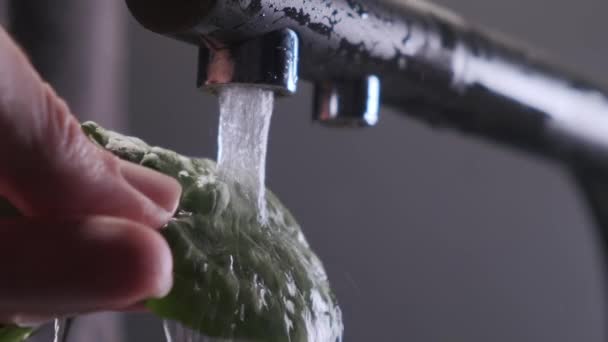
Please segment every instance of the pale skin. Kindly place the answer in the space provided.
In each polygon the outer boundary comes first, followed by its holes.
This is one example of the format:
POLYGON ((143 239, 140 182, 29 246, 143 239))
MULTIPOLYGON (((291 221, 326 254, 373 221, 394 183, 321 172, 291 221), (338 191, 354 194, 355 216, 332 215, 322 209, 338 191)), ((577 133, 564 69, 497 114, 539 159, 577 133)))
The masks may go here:
POLYGON ((36 72, 25 55, 4 30, 0 27, 0 196, 8 199, 22 213, 21 217, 0 219, 0 323, 15 323, 21 325, 35 325, 54 318, 97 311, 114 311, 131 310, 145 299, 166 296, 172 285, 172 260, 169 248, 158 231, 171 217, 177 207, 181 191, 179 184, 173 179, 142 167, 122 161, 92 143, 81 131, 78 122, 66 104, 36 72))

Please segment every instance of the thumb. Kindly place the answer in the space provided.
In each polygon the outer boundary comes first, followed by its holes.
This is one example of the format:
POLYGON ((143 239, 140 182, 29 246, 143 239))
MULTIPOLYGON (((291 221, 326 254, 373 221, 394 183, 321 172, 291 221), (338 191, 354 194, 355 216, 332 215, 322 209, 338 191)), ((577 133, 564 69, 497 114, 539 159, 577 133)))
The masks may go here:
POLYGON ((65 104, 34 70, 22 52, 12 41, 5 31, 0 28, 0 133, 0 195, 6 197, 27 216, 105 215, 122 217, 140 222, 151 226, 160 227, 170 218, 177 205, 181 190, 178 183, 173 179, 142 167, 122 161, 92 143, 81 130, 78 122, 65 104))

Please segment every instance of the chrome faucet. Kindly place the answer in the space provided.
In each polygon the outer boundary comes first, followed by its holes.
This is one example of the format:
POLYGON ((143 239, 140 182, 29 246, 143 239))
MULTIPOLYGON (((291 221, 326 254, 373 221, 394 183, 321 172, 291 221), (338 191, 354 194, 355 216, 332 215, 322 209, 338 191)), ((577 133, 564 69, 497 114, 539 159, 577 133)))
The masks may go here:
POLYGON ((495 34, 473 26, 457 15, 424 1, 415 0, 125 0, 132 14, 146 29, 200 46, 198 85, 212 90, 223 84, 240 83, 272 89, 282 96, 295 93, 298 76, 315 84, 314 119, 328 125, 341 126, 372 126, 377 122, 380 103, 392 107, 404 114, 426 121, 434 126, 456 128, 468 134, 490 139, 562 163, 573 172, 587 194, 603 232, 608 230, 608 90, 551 64, 534 52, 495 34))

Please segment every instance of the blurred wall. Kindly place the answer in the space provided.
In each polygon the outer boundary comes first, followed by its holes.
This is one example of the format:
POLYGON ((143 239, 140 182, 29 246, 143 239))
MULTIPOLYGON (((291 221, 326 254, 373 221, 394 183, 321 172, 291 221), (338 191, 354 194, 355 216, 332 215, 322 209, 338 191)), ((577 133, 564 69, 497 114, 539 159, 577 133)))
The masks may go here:
MULTIPOLYGON (((328 130, 310 123, 310 86, 304 83, 296 97, 279 101, 272 123, 268 165, 268 185, 282 198, 301 223, 311 243, 324 261, 345 314, 346 342, 369 341, 414 341, 419 342, 460 341, 473 342, 604 341, 604 271, 600 269, 599 249, 594 240, 594 228, 583 200, 563 170, 520 154, 452 132, 434 130, 384 108, 380 125, 368 130, 328 130)), ((155 144, 169 147, 189 155, 215 157, 218 108, 213 97, 195 90, 196 49, 146 32, 130 19, 129 130, 155 144)), ((606 0, 449 0, 437 1, 465 15, 471 20, 500 30, 547 51, 555 60, 596 79, 608 81, 607 4, 606 0)), ((163 341, 160 326, 153 317, 132 315, 129 319, 128 341, 163 341)))
POLYGON ((126 23, 127 13, 120 1, 41 0, 0 0, 0 5, 7 4, 8 22, 8 29, 14 38, 26 52, 29 58, 37 70, 57 91, 69 104, 72 111, 82 120, 94 120, 104 125, 118 129, 125 127, 125 109, 126 23))

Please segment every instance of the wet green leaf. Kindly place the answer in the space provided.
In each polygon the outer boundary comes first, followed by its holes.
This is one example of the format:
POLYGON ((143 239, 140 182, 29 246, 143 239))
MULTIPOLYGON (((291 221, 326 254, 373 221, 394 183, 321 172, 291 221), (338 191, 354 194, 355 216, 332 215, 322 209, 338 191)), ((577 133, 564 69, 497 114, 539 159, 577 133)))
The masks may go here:
POLYGON ((217 178, 214 161, 204 159, 187 158, 165 149, 150 146, 138 139, 107 131, 91 122, 83 124, 84 131, 97 143, 121 158, 159 171, 177 179, 183 187, 183 193, 178 211, 162 232, 171 247, 174 260, 174 287, 166 298, 148 301, 148 307, 159 316, 177 321, 207 336, 254 341, 283 342, 332 342, 340 339, 342 331, 342 318, 321 262, 311 250, 297 223, 291 214, 271 192, 267 192, 268 222, 263 225, 258 222, 256 208, 238 184, 231 186, 217 178))

